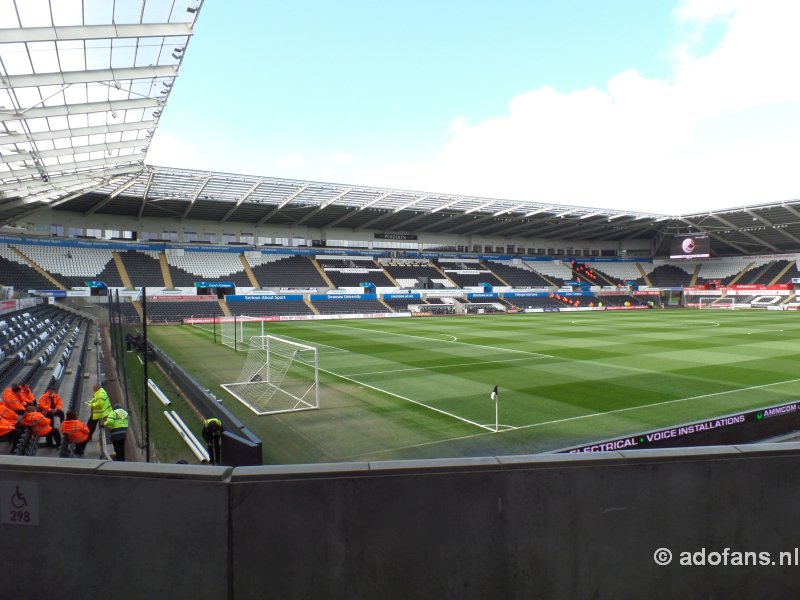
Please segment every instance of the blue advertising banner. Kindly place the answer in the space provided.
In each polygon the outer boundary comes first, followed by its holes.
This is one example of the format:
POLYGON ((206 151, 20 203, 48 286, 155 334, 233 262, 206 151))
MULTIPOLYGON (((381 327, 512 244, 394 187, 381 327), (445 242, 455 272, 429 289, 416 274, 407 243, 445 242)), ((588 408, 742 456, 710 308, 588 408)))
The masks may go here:
POLYGON ((496 299, 500 296, 496 293, 468 293, 467 296, 468 299, 496 299))
POLYGON ((247 294, 245 295, 229 295, 225 297, 226 302, 251 301, 292 301, 303 300, 303 295, 299 294, 286 295, 260 294, 247 294))
POLYGON ((231 282, 222 282, 204 281, 195 282, 195 288, 208 288, 213 289, 224 288, 228 288, 235 287, 235 283, 231 282))
POLYGON ((403 299, 412 300, 412 299, 416 300, 421 298, 421 294, 415 294, 407 293, 405 294, 402 293, 398 294, 383 294, 383 299, 403 299))
POLYGON ((340 300, 377 300, 377 294, 323 294, 321 295, 310 295, 310 301, 340 300))

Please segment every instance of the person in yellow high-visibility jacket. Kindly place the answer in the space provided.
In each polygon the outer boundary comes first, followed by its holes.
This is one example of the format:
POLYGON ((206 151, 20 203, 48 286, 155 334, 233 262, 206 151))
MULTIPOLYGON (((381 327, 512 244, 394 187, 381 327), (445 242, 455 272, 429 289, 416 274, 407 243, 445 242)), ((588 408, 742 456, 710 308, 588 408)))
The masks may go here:
POLYGON ((109 431, 111 439, 115 452, 114 461, 125 461, 125 445, 129 419, 128 412, 118 405, 107 415, 104 425, 109 431))
POLYGON ((91 409, 91 416, 87 423, 89 430, 89 440, 91 440, 98 423, 112 412, 112 406, 108 394, 99 383, 95 383, 92 388, 94 393, 92 398, 88 403, 91 409))

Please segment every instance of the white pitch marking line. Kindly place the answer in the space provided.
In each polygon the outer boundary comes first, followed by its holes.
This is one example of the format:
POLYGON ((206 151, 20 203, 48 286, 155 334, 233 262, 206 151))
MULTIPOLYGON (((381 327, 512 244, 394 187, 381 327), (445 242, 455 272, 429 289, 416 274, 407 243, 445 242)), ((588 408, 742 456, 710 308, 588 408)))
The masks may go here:
POLYGON ((418 367, 384 370, 367 372, 351 373, 348 376, 359 376, 390 373, 420 370, 446 369, 451 367, 472 366, 523 361, 534 360, 539 360, 545 357, 537 356, 532 357, 501 360, 493 360, 454 364, 434 366, 424 367, 418 367))
POLYGON ((340 374, 325 369, 319 368, 319 372, 324 372, 339 378, 355 383, 359 385, 409 402, 447 416, 488 431, 494 431, 494 429, 459 416, 423 403, 395 393, 379 388, 340 374))
POLYGON ((328 352, 330 353, 345 352, 349 352, 348 350, 341 348, 321 343, 311 341, 301 338, 293 336, 285 335, 274 335, 273 337, 285 339, 289 341, 298 341, 306 345, 318 347, 316 348, 321 349, 320 347, 330 348, 334 350, 334 352, 328 352))
MULTIPOLYGON (((546 354, 512 349, 464 342, 452 341, 454 342, 446 342, 478 348, 484 348, 502 352, 509 352, 541 357, 546 358, 558 358, 553 356, 546 354)), ((427 337, 381 330, 337 324, 325 324, 332 327, 340 327, 365 331, 380 334, 392 335, 432 341, 443 341, 427 337)))
POLYGON ((771 383, 724 391, 689 397, 670 400, 643 405, 633 407, 629 407, 603 412, 593 413, 589 414, 526 425, 518 426, 517 429, 524 429, 590 418, 608 415, 675 403, 680 402, 736 393, 786 384, 800 382, 800 378, 795 379, 771 383))

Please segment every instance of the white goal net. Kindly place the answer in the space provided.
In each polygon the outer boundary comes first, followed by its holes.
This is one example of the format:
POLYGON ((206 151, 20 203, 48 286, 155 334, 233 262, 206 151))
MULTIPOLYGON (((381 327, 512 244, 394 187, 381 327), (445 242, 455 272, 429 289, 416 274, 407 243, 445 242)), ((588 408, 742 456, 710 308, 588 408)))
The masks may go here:
POLYGON ((269 335, 264 336, 253 336, 249 338, 247 357, 238 381, 221 385, 222 387, 256 414, 261 415, 299 411, 319 408, 318 356, 316 348, 269 335))
POLYGON ((228 346, 237 351, 249 351, 249 338, 256 336, 264 336, 264 323, 263 319, 241 315, 231 317, 224 317, 220 318, 220 338, 223 345, 228 346))
POLYGON ((699 309, 706 309, 711 308, 718 309, 728 309, 730 310, 735 309, 735 304, 736 298, 731 296, 729 297, 701 297, 699 300, 699 309))

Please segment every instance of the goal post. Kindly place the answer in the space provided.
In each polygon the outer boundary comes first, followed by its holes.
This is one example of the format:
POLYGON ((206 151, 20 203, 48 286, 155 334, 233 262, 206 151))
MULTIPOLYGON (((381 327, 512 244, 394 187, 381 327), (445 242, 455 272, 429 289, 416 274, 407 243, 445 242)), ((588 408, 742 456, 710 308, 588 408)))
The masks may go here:
POLYGON ((711 308, 716 309, 727 309, 731 310, 735 308, 736 297, 730 296, 721 297, 714 296, 710 297, 699 297, 699 309, 707 309, 711 308))
POLYGON ((224 389, 257 415, 264 415, 318 409, 320 405, 319 396, 319 373, 317 348, 269 335, 250 336, 247 346, 248 352, 241 373, 237 381, 221 385, 224 389))
POLYGON ((219 322, 220 338, 222 344, 232 348, 236 351, 249 351, 248 340, 254 336, 264 336, 264 322, 261 318, 242 315, 236 315, 232 317, 221 317, 219 322))

